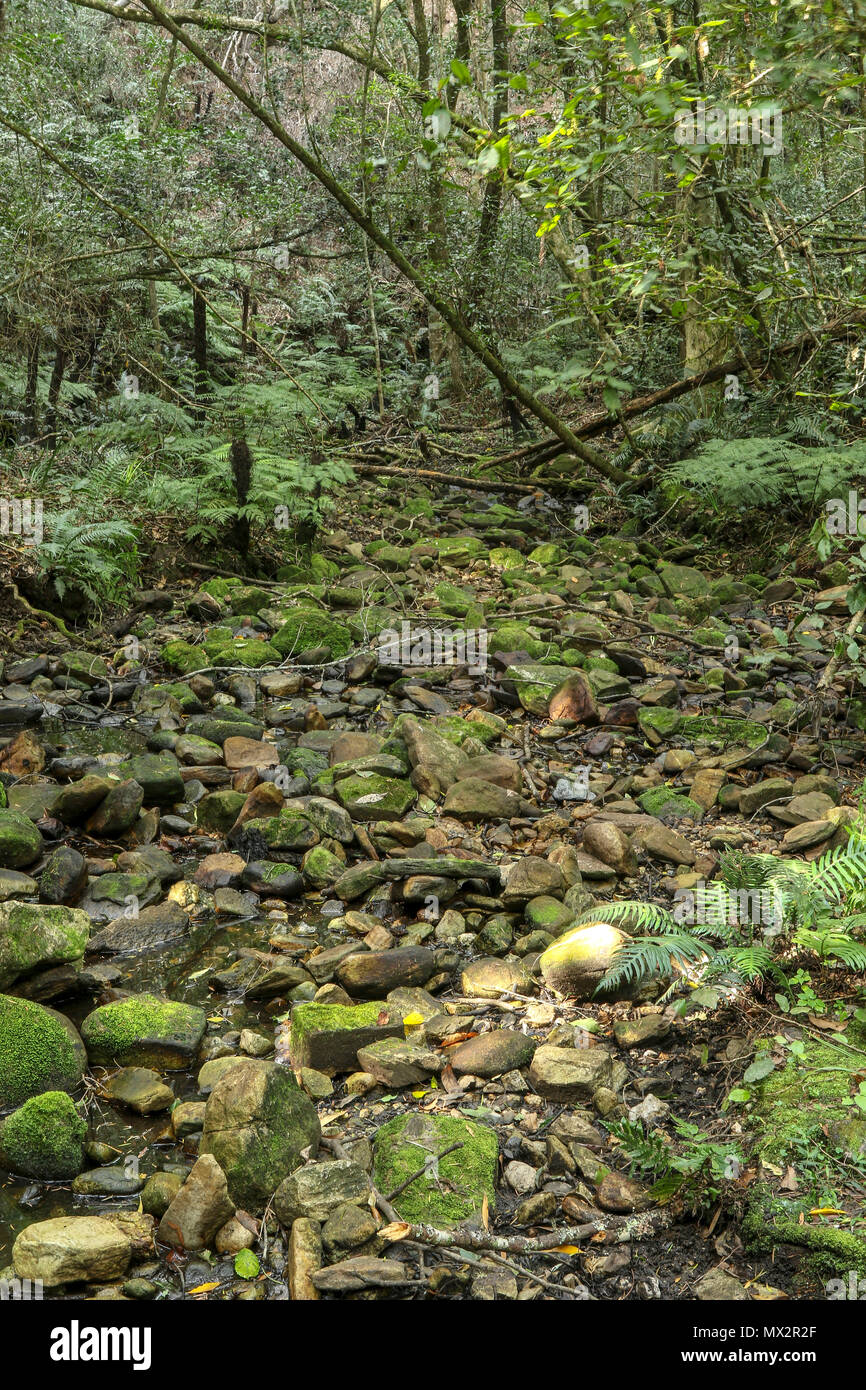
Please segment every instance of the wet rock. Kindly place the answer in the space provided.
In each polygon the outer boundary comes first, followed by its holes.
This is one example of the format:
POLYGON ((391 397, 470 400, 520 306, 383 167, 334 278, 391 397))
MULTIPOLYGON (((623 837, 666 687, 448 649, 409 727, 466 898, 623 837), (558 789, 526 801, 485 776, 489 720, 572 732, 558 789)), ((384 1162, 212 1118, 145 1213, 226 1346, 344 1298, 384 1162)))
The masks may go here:
POLYGON ((61 788, 53 803, 53 813, 67 825, 76 825, 84 821, 87 817, 105 798, 115 784, 114 780, 104 776, 89 773, 79 780, 61 788))
POLYGON ((304 890, 304 881, 300 874, 294 869, 285 864, 268 861, 254 861, 246 865, 241 880, 244 886, 259 894, 284 899, 291 899, 299 896, 304 890))
POLYGON ((159 1171, 149 1176, 140 1194, 140 1204, 143 1212, 159 1220, 163 1215, 182 1186, 184 1179, 180 1173, 168 1171, 159 1171))
POLYGON ((158 949, 182 939, 189 931, 189 916, 178 903, 169 900, 143 908, 136 917, 119 916, 91 937, 88 946, 88 952, 100 954, 126 954, 158 949))
POLYGON ((81 1174, 73 1181, 72 1190, 78 1196, 108 1196, 119 1197, 136 1195, 141 1189, 145 1180, 143 1176, 136 1176, 134 1172, 123 1165, 95 1168, 81 1174))
POLYGON ((435 954, 427 948, 419 946, 376 952, 352 954, 342 961, 336 971, 337 982, 355 999, 381 999, 392 990, 402 986, 424 986, 436 970, 435 954))
POLYGON ((0 867, 12 869, 26 868, 37 860, 43 852, 43 842, 39 831, 29 818, 12 810, 0 810, 0 867))
POLYGON ((530 1079, 537 1093, 547 1099, 563 1102, 584 1102, 590 1100, 598 1087, 609 1086, 613 1075, 610 1055, 602 1048, 565 1048, 543 1045, 536 1050, 530 1069, 530 1079))
POLYGON ((282 1181, 300 1165, 305 1150, 316 1151, 320 1135, 319 1121, 311 1101, 299 1088, 290 1071, 273 1063, 245 1060, 227 1072, 215 1085, 208 1100, 200 1153, 213 1155, 226 1174, 229 1192, 236 1204, 254 1212, 261 1209, 282 1181))
POLYGON ((169 806, 184 800, 184 785, 177 760, 170 752, 159 754, 141 754, 120 765, 118 772, 120 776, 137 782, 142 789, 144 802, 147 806, 169 806))
POLYGON ((0 904, 10 899, 25 900, 37 897, 39 889, 37 881, 29 876, 13 870, 0 870, 0 904))
POLYGON ((157 1072, 143 1067, 127 1067, 109 1077, 105 1085, 105 1095, 109 1099, 143 1115, 147 1115, 166 1110, 174 1103, 174 1094, 170 1086, 164 1083, 157 1072))
POLYGON ((204 1011, 193 1006, 157 998, 154 994, 142 993, 97 1008, 86 1017, 82 1025, 82 1035, 91 1063, 106 1065, 116 1064, 152 1066, 156 1069, 175 1070, 186 1068, 194 1058, 205 1032, 206 1022, 204 1011))
POLYGON ((94 1216, 69 1216, 35 1223, 25 1228, 18 1236, 13 1247, 12 1260, 16 1276, 21 1279, 41 1280, 46 1289, 69 1283, 106 1281, 123 1277, 132 1256, 132 1241, 118 1226, 105 1218, 94 1216))
POLYGON ((83 855, 70 846, 61 846, 49 855, 38 880, 40 901, 50 904, 70 904, 75 902, 80 896, 87 884, 87 866, 83 855))
POLYGON ((87 1127, 67 1093, 58 1091, 49 1091, 30 1099, 0 1123, 0 1165, 14 1173, 39 1180, 68 1180, 80 1173, 84 1165, 84 1145, 87 1127))
POLYGON ((273 1209, 281 1223, 287 1226, 299 1218, 325 1221, 334 1210, 346 1203, 367 1204, 371 1191, 370 1177, 358 1164, 348 1159, 322 1163, 307 1163, 285 1179, 276 1191, 273 1209))
POLYGON ((138 782, 131 779, 114 783, 106 796, 91 814, 86 823, 86 829, 91 836, 110 838, 122 834, 132 826, 138 817, 144 801, 144 791, 138 782))
POLYGON ((234 1215, 235 1205, 229 1196, 225 1173, 215 1158, 207 1153, 198 1158, 187 1178, 171 1201, 161 1220, 156 1237, 160 1243, 183 1251, 207 1248, 218 1230, 234 1215))

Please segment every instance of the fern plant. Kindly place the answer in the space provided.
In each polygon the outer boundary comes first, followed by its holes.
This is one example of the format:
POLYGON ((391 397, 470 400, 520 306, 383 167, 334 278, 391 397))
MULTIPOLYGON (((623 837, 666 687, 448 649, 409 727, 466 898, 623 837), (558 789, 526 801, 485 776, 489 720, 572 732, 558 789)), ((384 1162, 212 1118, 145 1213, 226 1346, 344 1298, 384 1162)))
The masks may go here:
POLYGON ((640 1124, 622 1120, 607 1124, 609 1133, 629 1162, 631 1173, 653 1180, 649 1195, 656 1201, 665 1202, 678 1195, 694 1216, 713 1206, 722 1191, 722 1184, 737 1177, 744 1166, 741 1152, 729 1144, 713 1140, 697 1126, 674 1116, 675 1144, 670 1144, 656 1132, 645 1133, 640 1124))
POLYGON ((784 951, 814 953, 822 963, 839 964, 853 971, 866 971, 866 945, 852 935, 866 923, 866 912, 839 917, 840 908, 848 899, 866 891, 866 843, 858 831, 847 842, 808 864, 778 859, 771 855, 743 855, 732 851, 722 857, 719 877, 696 895, 686 894, 673 912, 653 904, 625 901, 583 911, 574 925, 604 920, 649 934, 634 937, 620 948, 598 987, 600 993, 653 978, 671 980, 699 969, 704 980, 722 979, 734 983, 773 979, 785 987, 787 981, 779 959, 784 951))

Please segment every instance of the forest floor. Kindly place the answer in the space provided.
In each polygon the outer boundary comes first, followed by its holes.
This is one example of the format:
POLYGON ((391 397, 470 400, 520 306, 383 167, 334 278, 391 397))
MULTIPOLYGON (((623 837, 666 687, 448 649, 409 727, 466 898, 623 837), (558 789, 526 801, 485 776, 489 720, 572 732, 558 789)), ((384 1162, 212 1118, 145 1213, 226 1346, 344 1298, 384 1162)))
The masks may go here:
POLYGON ((580 913, 604 923, 605 905, 621 899, 671 906, 701 892, 729 851, 811 861, 844 842, 861 804, 866 749, 822 673, 848 613, 838 578, 815 570, 765 573, 750 556, 612 522, 583 531, 571 499, 433 485, 419 477, 403 485, 362 479, 346 494, 316 557, 264 582, 171 571, 123 612, 70 638, 25 608, 4 615, 0 695, 0 774, 9 808, 0 811, 0 1109, 14 1112, 0 1135, 0 1273, 43 1279, 48 1296, 158 1298, 774 1299, 827 1297, 827 1280, 866 1270, 862 1223, 866 1033, 860 1028, 861 978, 826 962, 786 961, 795 989, 703 981, 700 962, 664 997, 660 985, 601 1000, 594 990, 617 942, 610 928, 580 953, 567 944, 580 913), (86 1134, 62 1102, 47 1107, 43 1095, 72 1094, 86 1134))

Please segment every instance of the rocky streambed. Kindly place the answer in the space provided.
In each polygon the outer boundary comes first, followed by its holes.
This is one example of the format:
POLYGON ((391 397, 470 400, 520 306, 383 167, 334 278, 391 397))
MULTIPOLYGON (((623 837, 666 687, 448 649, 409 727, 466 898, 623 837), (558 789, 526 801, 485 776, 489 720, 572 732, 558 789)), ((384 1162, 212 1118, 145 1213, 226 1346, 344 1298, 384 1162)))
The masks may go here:
MULTIPOLYGON (((604 927, 606 902, 622 897, 665 903, 711 879, 726 848, 810 858, 846 840, 862 781, 862 736, 818 682, 846 606, 832 575, 730 578, 724 563, 622 534, 587 539, 539 503, 519 508, 452 495, 435 511, 419 488, 374 541, 335 532, 307 567, 289 567, 268 586, 228 579, 142 592, 125 620, 76 644, 32 630, 3 661, 0 710, 0 1278, 41 1280, 46 1296, 116 1298, 740 1298, 814 1294, 815 1280, 792 1242, 768 1276, 757 1224, 746 1230, 752 1188, 796 1222, 805 1195, 787 1153, 759 1136, 792 1109, 792 1075, 782 1046, 808 1035, 757 1002, 701 989, 658 1002, 659 989, 600 1000, 595 989, 623 934, 604 927), (623 1119, 664 1143, 676 1143, 678 1120, 742 1154, 727 1193, 700 1215, 653 1195, 609 1128, 623 1119), (762 1039, 776 1039, 775 1069, 744 1112, 724 1106, 762 1039), (443 661, 459 634, 473 634, 472 660, 443 661)), ((795 1107, 818 1149, 845 1110, 863 1055, 853 1031, 849 1072, 795 1107)), ((860 1135, 836 1136, 834 1151, 858 1159, 860 1135)))

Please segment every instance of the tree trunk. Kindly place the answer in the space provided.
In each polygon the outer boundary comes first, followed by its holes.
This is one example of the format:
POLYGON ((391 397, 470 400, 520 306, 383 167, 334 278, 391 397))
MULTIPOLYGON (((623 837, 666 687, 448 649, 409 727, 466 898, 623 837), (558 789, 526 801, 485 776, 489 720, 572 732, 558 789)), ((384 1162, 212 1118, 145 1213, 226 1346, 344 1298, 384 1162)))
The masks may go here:
POLYGON ((38 376, 40 357, 40 335, 37 329, 31 336, 28 344, 25 387, 23 406, 25 437, 32 439, 36 437, 38 430, 38 376))
POLYGON ((57 445, 57 406, 64 375, 67 358, 67 350, 59 344, 56 349, 48 393, 48 409, 46 419, 46 427, 47 433, 46 444, 53 449, 57 445))
POLYGON ((198 407, 196 417, 199 423, 203 422, 205 415, 204 406, 208 388, 207 331, 207 319, 206 300, 197 286, 193 292, 193 350, 195 366, 194 391, 198 407))

